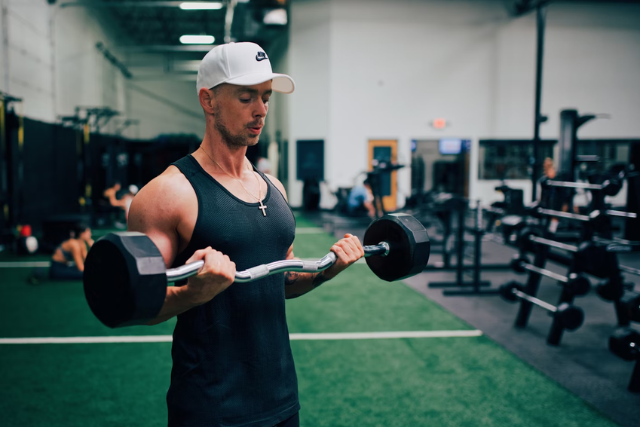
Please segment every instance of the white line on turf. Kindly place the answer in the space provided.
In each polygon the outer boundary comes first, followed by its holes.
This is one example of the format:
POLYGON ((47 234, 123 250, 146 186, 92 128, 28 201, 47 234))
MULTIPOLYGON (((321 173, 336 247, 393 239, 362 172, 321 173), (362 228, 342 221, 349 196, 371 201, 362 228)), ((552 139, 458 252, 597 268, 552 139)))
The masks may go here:
POLYGON ((51 262, 47 261, 39 261, 41 262, 35 261, 21 262, 0 262, 0 268, 22 268, 45 267, 50 267, 51 262))
MULTIPOLYGON (((347 340, 370 339, 427 338, 479 337, 483 335, 482 331, 478 330, 454 330, 450 331, 411 331, 389 332, 354 333, 296 333, 290 334, 290 340, 347 340)), ((149 343, 172 342, 172 335, 153 335, 151 336, 115 336, 93 337, 57 337, 35 338, 4 338, 0 339, 0 345, 5 344, 79 344, 102 343, 149 343)))
POLYGON ((290 334, 290 340, 346 340, 369 339, 388 339, 411 338, 440 338, 463 337, 475 337, 483 335, 481 330, 458 330, 456 331, 404 331, 382 332, 360 333, 308 333, 298 334, 294 333, 290 334))
POLYGON ((324 229, 317 227, 303 227, 299 228, 296 228, 295 233, 298 234, 318 234, 327 233, 324 229))

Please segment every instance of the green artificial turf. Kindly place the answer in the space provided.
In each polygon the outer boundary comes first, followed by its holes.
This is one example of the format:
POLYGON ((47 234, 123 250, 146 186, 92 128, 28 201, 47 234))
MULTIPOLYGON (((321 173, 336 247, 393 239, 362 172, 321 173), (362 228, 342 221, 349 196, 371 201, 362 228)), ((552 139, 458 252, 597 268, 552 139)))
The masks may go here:
POLYGON ((0 412, 2 416, 2 425, 21 427, 50 427, 155 426, 166 425, 167 413, 165 398, 169 384, 171 364, 170 343, 135 344, 85 344, 0 346, 0 371, 5 387, 0 388, 0 412))
MULTIPOLYGON (((301 425, 305 427, 506 426, 611 426, 615 425, 584 402, 485 337, 462 338, 291 341, 298 374, 301 405, 301 425)), ((166 426, 166 396, 171 368, 170 343, 107 344, 72 344, 0 345, 0 375, 6 387, 0 388, 1 425, 26 427, 45 426, 166 426)), ((377 279, 364 264, 356 264, 310 294, 286 302, 289 330, 298 333, 325 332, 356 332, 471 329, 468 325, 422 295, 399 283, 388 283, 377 279)), ((175 320, 151 327, 144 326, 112 330, 103 326, 93 317, 84 299, 81 282, 46 282, 33 286, 27 282, 29 269, 0 269, 3 296, 0 300, 0 337, 43 337, 171 334, 175 320)), ((336 239, 327 234, 299 234, 294 244, 295 256, 302 258, 318 258, 326 254, 336 239)))
POLYGON ((433 426, 465 427, 470 426, 572 426, 579 427, 616 425, 578 398, 519 360, 485 337, 472 338, 452 338, 333 341, 296 341, 292 344, 299 380, 302 425, 307 427, 378 426, 382 427, 433 426))

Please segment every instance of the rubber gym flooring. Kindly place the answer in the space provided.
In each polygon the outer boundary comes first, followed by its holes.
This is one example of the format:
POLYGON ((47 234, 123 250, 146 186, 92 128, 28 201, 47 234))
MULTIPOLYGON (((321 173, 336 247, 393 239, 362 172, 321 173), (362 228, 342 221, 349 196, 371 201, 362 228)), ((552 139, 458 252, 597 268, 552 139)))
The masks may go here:
MULTIPOLYGON (((601 412, 430 299, 405 284, 384 282, 376 278, 363 263, 358 263, 311 294, 287 302, 287 314, 299 382, 302 427, 345 426, 617 426, 601 412), (383 332, 422 332, 422 338, 407 338, 407 333, 391 338, 383 332)), ((171 343, 167 341, 175 321, 151 327, 136 327, 111 330, 101 325, 91 314, 84 299, 81 282, 45 282, 35 285, 28 282, 31 269, 6 262, 47 260, 41 256, 17 259, 0 253, 0 279, 3 295, 0 299, 0 423, 4 426, 166 426, 165 394, 169 384, 171 343), (69 343, 70 337, 93 337, 94 342, 69 343), (46 343, 52 337, 62 338, 59 343, 46 343)), ((335 238, 301 216, 293 251, 300 258, 318 258, 326 254, 335 238)))

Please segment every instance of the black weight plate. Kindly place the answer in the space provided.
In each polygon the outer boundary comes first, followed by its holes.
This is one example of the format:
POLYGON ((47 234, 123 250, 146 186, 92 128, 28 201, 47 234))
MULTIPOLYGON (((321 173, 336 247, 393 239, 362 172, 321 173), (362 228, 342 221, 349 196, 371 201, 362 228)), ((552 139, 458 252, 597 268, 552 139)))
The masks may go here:
POLYGON ((112 328, 145 323, 156 316, 164 303, 167 285, 164 261, 158 249, 148 237, 140 233, 110 233, 94 243, 87 256, 83 278, 85 296, 94 315, 105 325, 112 328))
POLYGON ((400 280, 421 273, 427 265, 430 253, 430 242, 426 229, 416 218, 406 214, 388 214, 373 222, 366 231, 364 238, 364 245, 375 245, 384 241, 390 244, 390 251, 387 256, 375 255, 366 258, 366 262, 372 271, 380 278, 387 281, 400 280))

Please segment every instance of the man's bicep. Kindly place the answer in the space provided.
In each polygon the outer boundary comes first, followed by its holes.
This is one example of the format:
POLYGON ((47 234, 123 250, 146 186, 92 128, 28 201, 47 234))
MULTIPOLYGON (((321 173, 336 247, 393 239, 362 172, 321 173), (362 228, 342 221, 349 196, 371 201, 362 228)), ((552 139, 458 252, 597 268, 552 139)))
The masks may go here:
POLYGON ((293 248, 293 243, 288 250, 287 254, 285 259, 288 260, 294 259, 293 248))
POLYGON ((159 250, 163 257, 166 265, 170 266, 173 262, 177 254, 178 248, 178 236, 175 225, 172 222, 170 216, 162 215, 163 211, 156 206, 162 203, 152 198, 144 197, 134 198, 129 211, 128 220, 128 230, 143 233, 149 237, 159 250))

